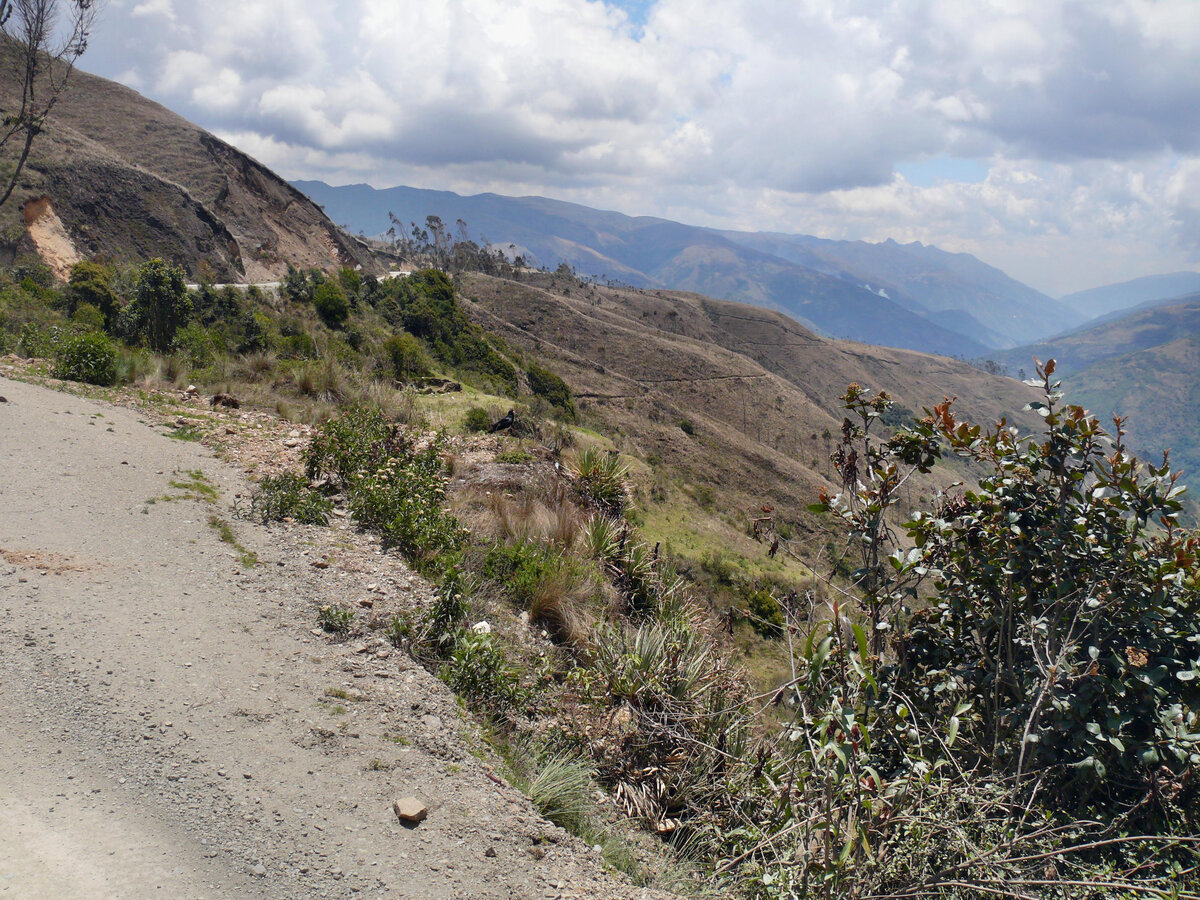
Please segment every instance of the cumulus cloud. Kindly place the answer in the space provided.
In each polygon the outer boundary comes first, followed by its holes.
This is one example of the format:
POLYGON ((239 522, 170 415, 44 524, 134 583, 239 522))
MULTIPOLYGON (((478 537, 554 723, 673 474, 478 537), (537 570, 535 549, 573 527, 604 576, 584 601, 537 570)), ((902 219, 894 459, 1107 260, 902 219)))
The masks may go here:
POLYGON ((713 223, 868 238, 913 235, 945 245, 967 246, 1047 286, 1076 287, 1098 269, 1051 277, 1023 255, 1067 243, 1083 253, 1109 250, 1106 240, 1151 249, 1156 262, 1177 267, 1200 258, 1195 235, 1200 127, 1200 6, 1192 0, 807 0, 622 0, 457 0, 420 4, 386 0, 299 0, 286 6, 266 0, 215 0, 183 5, 164 0, 113 0, 86 60, 89 68, 138 86, 209 128, 231 135, 288 176, 550 194, 640 213, 689 216, 713 223), (910 186, 896 166, 942 156, 987 160, 990 174, 982 182, 910 186))

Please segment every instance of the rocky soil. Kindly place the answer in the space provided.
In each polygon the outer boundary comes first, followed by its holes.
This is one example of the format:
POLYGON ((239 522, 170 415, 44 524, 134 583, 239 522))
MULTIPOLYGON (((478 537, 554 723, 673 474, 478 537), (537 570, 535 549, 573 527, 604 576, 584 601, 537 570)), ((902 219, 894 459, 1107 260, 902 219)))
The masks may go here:
POLYGON ((318 608, 333 601, 354 605, 363 623, 421 602, 429 587, 340 519, 331 528, 261 527, 234 515, 249 491, 244 472, 298 461, 298 436, 265 414, 211 413, 196 399, 195 419, 222 442, 220 459, 204 444, 166 436, 179 410, 131 409, 0 377, 0 570, 0 898, 252 898, 365 897, 444 898, 661 898, 604 871, 595 851, 540 818, 529 802, 500 778, 475 726, 443 684, 370 632, 340 642, 315 629, 318 608), (429 811, 420 824, 401 824, 392 805, 409 797, 429 811), (240 549, 222 541, 213 519, 230 524, 240 549))

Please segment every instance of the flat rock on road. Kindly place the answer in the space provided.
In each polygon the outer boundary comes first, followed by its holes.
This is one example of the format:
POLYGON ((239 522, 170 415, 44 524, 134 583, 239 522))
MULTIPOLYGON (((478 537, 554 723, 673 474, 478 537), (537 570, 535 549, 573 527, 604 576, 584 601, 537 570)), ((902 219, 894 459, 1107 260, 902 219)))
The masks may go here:
POLYGON ((356 597, 355 573, 316 570, 301 553, 321 539, 235 520, 229 501, 248 488, 240 473, 199 444, 171 439, 126 409, 6 379, 0 381, 0 511, 0 898, 296 898, 319 897, 488 898, 647 898, 660 896, 603 871, 590 850, 541 819, 518 792, 489 778, 473 727, 441 683, 399 653, 362 656, 363 647, 311 634, 317 605, 356 597), (431 809, 424 823, 406 829, 391 812, 392 801, 414 795, 431 809), (249 568, 211 525, 214 515, 231 524, 240 543, 260 559, 249 568), (196 483, 195 472, 218 491, 216 499, 161 499, 186 493, 169 482, 196 483))

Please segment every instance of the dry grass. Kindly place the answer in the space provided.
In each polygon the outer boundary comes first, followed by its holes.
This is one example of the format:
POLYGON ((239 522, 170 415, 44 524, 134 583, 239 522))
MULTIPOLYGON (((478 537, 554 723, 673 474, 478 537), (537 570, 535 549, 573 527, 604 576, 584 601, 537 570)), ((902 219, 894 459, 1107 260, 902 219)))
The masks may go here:
POLYGON ((583 516, 579 508, 565 496, 537 496, 532 492, 523 491, 513 498, 497 491, 487 498, 487 507, 493 518, 492 534, 497 538, 509 541, 535 541, 553 546, 563 552, 570 552, 578 545, 583 525, 583 516))
POLYGON ((582 645, 589 638, 594 623, 587 612, 590 602, 597 592, 594 582, 572 565, 570 560, 559 556, 559 564, 550 566, 533 586, 529 600, 530 621, 540 624, 557 642, 574 646, 582 645))

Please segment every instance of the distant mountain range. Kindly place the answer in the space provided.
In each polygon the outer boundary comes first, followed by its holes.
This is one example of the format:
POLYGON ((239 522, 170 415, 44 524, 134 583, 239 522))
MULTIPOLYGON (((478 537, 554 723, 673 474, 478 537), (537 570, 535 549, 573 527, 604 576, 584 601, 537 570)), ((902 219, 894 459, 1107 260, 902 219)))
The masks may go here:
POLYGON ((917 243, 832 241, 799 235, 726 231, 692 226, 653 217, 635 217, 539 197, 469 196, 404 187, 381 190, 364 184, 335 187, 315 180, 292 183, 324 208, 328 215, 348 229, 372 236, 383 234, 390 227, 389 214, 406 223, 424 223, 428 215, 437 215, 454 232, 456 221, 464 221, 471 239, 508 247, 535 265, 554 268, 564 261, 582 275, 619 281, 634 287, 695 291, 718 299, 736 300, 782 311, 825 335, 968 358, 989 357, 995 349, 1012 347, 1078 325, 1080 314, 968 254, 954 254, 917 243))
POLYGON ((1177 298, 1200 290, 1200 272, 1183 272, 1150 276, 1073 293, 1059 298, 1061 302, 1072 308, 1087 320, 1093 320, 1136 307, 1177 298))

